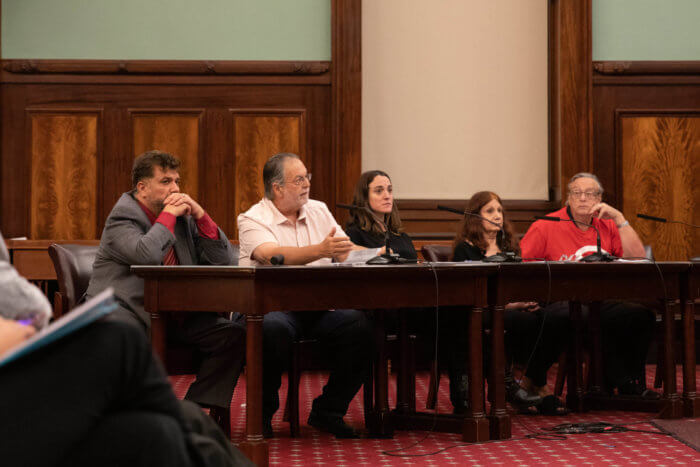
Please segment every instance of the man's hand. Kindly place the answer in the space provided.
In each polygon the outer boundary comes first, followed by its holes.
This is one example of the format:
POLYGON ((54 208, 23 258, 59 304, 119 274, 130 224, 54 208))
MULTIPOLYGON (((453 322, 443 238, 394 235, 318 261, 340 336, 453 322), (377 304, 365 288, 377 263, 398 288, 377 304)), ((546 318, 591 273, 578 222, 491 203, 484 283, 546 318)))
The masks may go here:
POLYGON ((173 193, 164 200, 164 211, 169 212, 177 217, 186 214, 191 214, 198 221, 204 214, 203 208, 194 200, 189 195, 182 193, 173 193))
POLYGON ((537 302, 514 302, 506 305, 505 308, 507 310, 517 310, 529 312, 533 312, 538 310, 541 308, 537 302))
POLYGON ((342 261, 342 259, 346 258, 349 253, 353 248, 354 244, 350 241, 348 237, 334 237, 336 230, 334 226, 325 239, 319 245, 320 253, 321 257, 334 258, 342 261))
POLYGON ((28 338, 35 334, 36 330, 32 325, 23 325, 11 320, 0 318, 0 355, 15 347, 28 338))
POLYGON ((622 224, 625 220, 624 215, 620 211, 605 203, 601 202, 591 207, 589 214, 596 217, 600 219, 612 219, 618 225, 622 224))

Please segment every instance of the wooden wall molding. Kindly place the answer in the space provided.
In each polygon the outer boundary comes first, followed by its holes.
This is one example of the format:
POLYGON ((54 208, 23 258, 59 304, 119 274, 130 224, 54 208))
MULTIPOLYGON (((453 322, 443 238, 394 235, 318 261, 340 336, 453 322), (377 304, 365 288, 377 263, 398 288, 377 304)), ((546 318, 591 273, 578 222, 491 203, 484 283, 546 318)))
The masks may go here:
POLYGON ((333 178, 335 189, 332 199, 328 199, 331 210, 338 214, 346 215, 335 208, 336 202, 350 202, 355 184, 361 173, 361 148, 362 144, 361 133, 362 72, 361 37, 362 25, 361 10, 362 0, 331 0, 332 60, 331 82, 332 94, 331 117, 332 126, 333 178))
MULTIPOLYGON (((452 239, 454 235, 460 220, 459 215, 448 212, 437 210, 437 205, 442 205, 461 210, 466 208, 467 200, 439 200, 435 199, 403 200, 398 199, 396 204, 400 212, 404 230, 410 234, 414 240, 445 239, 452 239)), ((561 207, 560 203, 555 201, 529 200, 503 200, 508 217, 518 234, 524 234, 532 223, 535 215, 543 215, 553 212, 561 207)))
POLYGON ((318 75, 328 72, 330 68, 330 61, 254 61, 190 60, 94 60, 76 59, 72 60, 22 59, 2 60, 2 69, 8 73, 19 74, 145 74, 168 75, 318 75))
MULTIPOLYGON (((674 226, 661 226, 666 230, 662 233, 658 227, 639 223, 631 211, 651 204, 640 198, 645 190, 656 199, 655 209, 664 209, 663 212, 649 213, 671 218, 674 212, 679 215, 679 199, 668 199, 656 196, 663 186, 674 186, 674 196, 697 200, 694 204, 700 204, 700 193, 696 185, 679 179, 678 166, 665 161, 665 147, 679 144, 680 133, 666 126, 684 118, 697 119, 700 113, 700 68, 689 67, 683 74, 677 73, 677 66, 667 62, 630 62, 629 69, 635 73, 626 72, 603 74, 597 71, 594 76, 593 103, 595 142, 594 168, 605 187, 605 200, 623 211, 646 243, 654 244, 660 238, 671 231, 674 226), (629 171, 651 170, 655 163, 657 167, 644 178, 643 184, 629 171), (641 119, 652 119, 654 128, 648 128, 641 124, 641 119), (631 165, 631 154, 639 155, 640 160, 631 165), (644 187, 649 183, 659 185, 658 189, 650 190, 644 187), (635 190, 625 189, 625 182, 635 184, 635 190), (632 124, 634 119, 639 119, 639 125, 632 124), (660 159, 656 162, 652 159, 654 154, 660 159), (633 134, 629 133, 633 127, 638 129, 633 134)), ((685 258, 697 254, 678 242, 670 247, 667 241, 655 247, 656 259, 663 260, 685 258)), ((700 232, 685 232, 697 236, 700 232)), ((697 139, 698 135, 694 132, 691 137, 697 139)), ((688 166, 685 170, 689 171, 693 168, 688 166)))
MULTIPOLYGON (((23 235, 27 212, 21 198, 29 192, 25 182, 15 184, 15 173, 26 175, 25 149, 15 140, 27 138, 26 122, 16 120, 28 107, 64 103, 76 106, 96 104, 104 107, 105 133, 103 171, 115 177, 105 177, 99 217, 104 218, 128 176, 133 149, 129 112, 177 113, 186 109, 203 109, 200 132, 199 163, 211 179, 199 180, 202 199, 216 219, 227 219, 222 227, 230 235, 235 229, 235 218, 228 201, 220 201, 219 188, 234 179, 236 171, 232 109, 263 109, 268 112, 304 110, 302 134, 303 147, 314 174, 313 197, 327 201, 332 210, 336 202, 348 201, 361 171, 361 0, 331 0, 332 62, 287 61, 283 62, 77 60, 3 60, 0 75, 0 94, 2 101, 2 185, 0 194, 1 222, 8 235, 23 235)), ((563 189, 561 179, 592 166, 590 101, 591 95, 591 1, 549 0, 550 142, 550 201, 545 201, 538 212, 551 211, 551 206, 558 205, 563 189)), ((416 224, 427 233, 431 228, 438 233, 443 228, 440 220, 432 225, 427 210, 416 210, 416 224)))
POLYGON ((700 61, 596 61, 592 63, 595 72, 605 75, 677 75, 700 74, 700 61))
POLYGON ((566 183, 571 176, 582 171, 591 171, 593 166, 592 68, 592 0, 550 0, 549 7, 550 120, 550 163, 552 167, 550 186, 553 200, 562 200, 566 195, 566 183))

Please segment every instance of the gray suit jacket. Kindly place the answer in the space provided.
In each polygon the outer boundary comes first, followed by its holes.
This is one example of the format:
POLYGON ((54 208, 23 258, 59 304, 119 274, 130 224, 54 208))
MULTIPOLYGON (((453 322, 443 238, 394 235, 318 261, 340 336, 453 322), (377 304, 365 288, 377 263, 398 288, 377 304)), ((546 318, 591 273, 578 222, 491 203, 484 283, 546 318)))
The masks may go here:
POLYGON ((143 302, 144 287, 143 280, 130 272, 131 265, 160 265, 169 249, 174 246, 178 260, 181 265, 207 264, 214 265, 228 265, 234 263, 234 254, 229 241, 223 231, 219 228, 219 238, 214 240, 200 237, 194 219, 190 216, 182 216, 177 219, 174 236, 165 226, 159 223, 151 225, 148 218, 130 193, 123 193, 107 218, 93 267, 93 272, 87 292, 88 297, 94 296, 110 285, 115 289, 115 296, 122 306, 136 315, 146 328, 150 328, 150 316, 144 311, 143 302))

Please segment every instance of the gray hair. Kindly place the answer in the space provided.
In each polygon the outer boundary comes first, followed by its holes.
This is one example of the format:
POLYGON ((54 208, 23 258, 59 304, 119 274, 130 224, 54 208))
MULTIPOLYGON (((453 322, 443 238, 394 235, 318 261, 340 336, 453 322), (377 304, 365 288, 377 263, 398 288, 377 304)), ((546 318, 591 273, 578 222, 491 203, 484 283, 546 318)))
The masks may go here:
POLYGON ((271 200, 274 200, 273 184, 284 185, 284 169, 285 161, 290 158, 300 159, 298 155, 291 153, 278 153, 268 159, 263 168, 263 180, 265 197, 271 200))
POLYGON ((582 178, 590 178, 594 180, 598 184, 600 193, 601 195, 604 191, 602 184, 596 175, 586 172, 579 172, 571 177, 567 185, 567 189, 570 190, 570 187, 575 180, 582 178))

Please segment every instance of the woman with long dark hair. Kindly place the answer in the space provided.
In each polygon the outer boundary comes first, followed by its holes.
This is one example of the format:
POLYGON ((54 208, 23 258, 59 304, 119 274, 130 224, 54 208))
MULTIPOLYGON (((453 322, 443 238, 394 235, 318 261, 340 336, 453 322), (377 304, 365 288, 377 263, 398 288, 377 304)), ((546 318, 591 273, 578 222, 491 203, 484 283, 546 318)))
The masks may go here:
MULTIPOLYGON (((370 248, 385 246, 385 235, 388 235, 390 250, 403 258, 413 260, 417 258, 416 251, 410 238, 402 229, 400 216, 393 197, 393 185, 387 173, 380 170, 373 170, 362 173, 356 184, 352 204, 360 208, 351 210, 351 217, 345 228, 345 232, 355 244, 370 248)), ((446 360, 450 385, 450 399, 456 414, 462 414, 466 411, 468 396, 468 384, 466 374, 466 345, 461 345, 466 338, 466 321, 467 313, 455 307, 440 309, 440 360, 446 360)), ((435 316, 433 308, 401 310, 408 315, 408 322, 413 331, 425 338, 423 342, 429 341, 435 330, 435 316)))
POLYGON ((388 174, 380 170, 373 170, 362 173, 356 184, 353 199, 353 205, 361 208, 351 210, 351 216, 345 230, 352 242, 358 245, 370 248, 385 247, 385 236, 388 230, 390 249, 401 257, 407 259, 415 260, 417 255, 410 238, 403 230, 398 210, 393 200, 393 186, 388 174))
MULTIPOLYGON (((568 321, 548 315, 546 320, 537 302, 518 302, 505 305, 504 324, 506 331, 506 346, 510 359, 525 368, 521 386, 512 379, 512 370, 507 372, 506 386, 509 402, 528 413, 532 412, 533 403, 538 413, 556 415, 567 413, 560 400, 550 393, 546 385, 547 379, 547 372, 565 347, 568 334, 568 321)), ((519 253, 519 247, 512 226, 508 220, 500 197, 495 193, 488 191, 482 191, 474 194, 468 202, 464 217, 458 229, 454 242, 453 261, 479 261, 496 254, 507 252, 519 253), (502 238, 499 242, 499 234, 502 238)))

